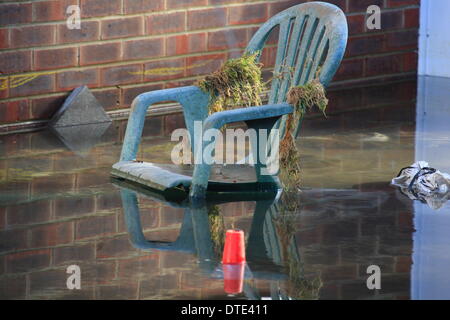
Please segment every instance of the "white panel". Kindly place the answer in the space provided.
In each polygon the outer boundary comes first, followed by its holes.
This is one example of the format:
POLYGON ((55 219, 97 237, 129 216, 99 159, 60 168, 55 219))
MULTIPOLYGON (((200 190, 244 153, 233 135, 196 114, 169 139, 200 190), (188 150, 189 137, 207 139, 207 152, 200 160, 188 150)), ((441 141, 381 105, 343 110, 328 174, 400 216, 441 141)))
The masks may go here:
MULTIPOLYGON (((412 299, 450 299, 450 200, 438 210, 433 210, 425 204, 416 201, 414 205, 414 224, 416 231, 414 235, 413 261, 411 283, 412 291, 411 295, 412 299)), ((423 160, 429 162, 430 166, 450 174, 450 159, 449 155, 450 145, 450 133, 449 129, 450 117, 450 78, 436 77, 426 77, 420 76, 418 84, 416 131, 416 148, 415 157, 416 161, 423 160)))
POLYGON ((445 77, 450 77, 450 0, 421 0, 420 19, 419 44, 419 75, 425 75, 445 77))

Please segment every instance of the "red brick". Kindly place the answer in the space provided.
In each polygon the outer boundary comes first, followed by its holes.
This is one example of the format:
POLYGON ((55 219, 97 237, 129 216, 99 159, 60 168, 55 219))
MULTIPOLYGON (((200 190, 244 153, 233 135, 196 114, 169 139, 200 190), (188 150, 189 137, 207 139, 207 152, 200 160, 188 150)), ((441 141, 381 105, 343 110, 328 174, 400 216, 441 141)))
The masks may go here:
POLYGON ((141 257, 137 257, 130 259, 124 260, 120 260, 119 263, 118 275, 120 279, 124 279, 133 277, 134 278, 139 278, 146 277, 150 274, 154 273, 158 271, 159 263, 159 254, 151 254, 141 257))
POLYGON ((10 96, 12 97, 21 96, 25 96, 37 94, 49 93, 54 91, 55 85, 55 74, 45 74, 43 75, 39 75, 32 80, 25 83, 24 84, 14 88, 10 88, 10 96))
POLYGON ((113 89, 107 89, 95 91, 92 92, 93 94, 101 105, 102 105, 105 110, 111 110, 116 109, 120 107, 120 90, 119 88, 115 88, 113 89))
POLYGON ((380 7, 381 8, 383 8, 383 4, 384 0, 359 0, 355 1, 353 0, 348 2, 348 12, 366 12, 368 7, 372 5, 376 5, 380 7))
POLYGON ((236 3, 240 3, 243 1, 241 0, 209 0, 209 4, 212 5, 227 4, 236 3))
POLYGON ((91 261, 95 259, 95 243, 88 243, 88 244, 73 246, 58 247, 53 249, 53 265, 64 264, 71 262, 75 262, 80 261, 84 262, 91 261))
POLYGON ((401 55, 390 55, 378 57, 371 57, 366 59, 366 76, 372 76, 386 74, 397 73, 401 72, 401 55))
POLYGON ((195 76, 200 75, 209 74, 215 71, 222 65, 226 58, 224 54, 217 54, 213 55, 209 55, 193 57, 186 58, 186 76, 195 76))
POLYGON ((347 57, 370 54, 379 53, 384 52, 385 40, 385 35, 373 35, 371 36, 362 36, 354 37, 350 38, 348 42, 345 56, 347 57))
MULTIPOLYGON (((164 117, 164 134, 168 134, 176 129, 181 128, 186 128, 186 126, 183 115, 182 113, 173 113, 175 114, 168 115, 164 117)), ((161 213, 163 210, 163 208, 161 208, 161 213)))
POLYGON ((19 251, 17 250, 22 250, 28 248, 27 242, 28 230, 24 229, 13 229, 11 230, 4 230, 0 232, 0 252, 6 252, 14 250, 19 251))
POLYGON ((110 39, 128 37, 134 36, 143 35, 144 29, 144 21, 142 16, 135 17, 118 19, 106 20, 101 22, 101 31, 102 39, 110 39))
MULTIPOLYGON (((160 213, 161 219, 159 227, 164 227, 181 226, 181 225, 183 221, 184 214, 184 210, 183 210, 179 208, 175 208, 168 206, 163 206, 161 209, 160 213)), ((183 118, 180 124, 175 127, 177 128, 183 128, 185 127, 184 123, 184 119, 183 118)), ((172 117, 167 117, 170 118, 174 118, 172 117)))
POLYGON ((164 89, 175 88, 179 87, 190 86, 195 85, 195 84, 197 80, 195 79, 182 79, 180 80, 176 80, 164 83, 164 89))
MULTIPOLYGON (((342 10, 345 12, 347 11, 346 0, 328 0, 325 2, 328 2, 337 6, 342 10)), ((349 0, 352 1, 356 1, 354 0, 349 0)), ((359 0, 355 0, 357 1, 359 0)))
POLYGON ((0 299, 4 300, 21 299, 25 299, 26 291, 27 287, 26 282, 26 276, 20 276, 18 277, 7 277, 0 280, 0 299))
POLYGON ((154 0, 150 1, 146 0, 124 0, 124 13, 127 14, 144 13, 148 13, 156 11, 160 11, 164 10, 164 0, 154 0))
MULTIPOLYGON (((9 97, 8 87, 6 86, 2 88, 0 88, 0 99, 5 99, 9 97)), ((3 87, 4 82, 2 81, 7 81, 7 78, 9 77, 0 77, 0 82, 3 87)))
POLYGON ((329 266, 321 272, 321 277, 322 281, 342 280, 353 279, 357 279, 358 275, 357 274, 357 265, 355 264, 349 264, 351 265, 329 266))
POLYGON ((166 55, 171 56, 187 54, 192 53, 202 52, 206 51, 206 33, 196 33, 194 34, 189 34, 173 36, 166 38, 166 55))
POLYGON ((155 39, 133 40, 124 42, 123 56, 124 60, 151 58, 160 57, 164 55, 164 38, 159 38, 155 39))
POLYGON ((397 7, 415 5, 419 5, 420 1, 421 0, 388 0, 387 6, 390 8, 393 7, 397 7))
POLYGON ((275 65, 277 51, 277 47, 267 47, 263 49, 261 56, 260 61, 263 65, 263 68, 267 68, 272 67, 275 65))
POLYGON ((9 29, 0 29, 0 49, 8 48, 9 46, 9 29))
POLYGON ((88 238, 96 237, 100 237, 112 234, 116 232, 116 216, 114 213, 113 215, 88 217, 88 218, 78 221, 76 225, 76 239, 78 240, 88 238))
POLYGON ((185 59, 160 60, 148 63, 144 65, 145 74, 144 72, 144 80, 152 82, 171 79, 175 79, 183 77, 185 73, 185 59))
POLYGON ((189 11, 187 17, 187 24, 188 30, 196 30, 201 29, 216 28, 225 26, 227 22, 226 19, 226 8, 213 8, 211 9, 206 9, 189 11))
POLYGON ((146 85, 137 87, 127 88, 123 88, 122 91, 122 105, 127 106, 131 105, 132 102, 139 94, 152 91, 159 90, 163 88, 162 84, 154 84, 152 85, 146 85))
POLYGON ((114 15, 121 13, 121 0, 80 0, 81 4, 81 15, 83 18, 88 17, 96 17, 114 15))
POLYGON ((296 0, 289 0, 287 1, 274 1, 274 3, 270 3, 269 6, 269 17, 271 17, 282 11, 291 7, 298 4, 302 3, 302 1, 296 0))
POLYGON ((365 29, 366 22, 365 17, 365 15, 355 15, 351 16, 347 16, 348 30, 350 35, 353 34, 363 33, 365 29))
POLYGON ((61 44, 66 43, 75 43, 87 41, 91 41, 100 40, 99 35, 100 23, 97 21, 83 21, 81 24, 81 29, 68 29, 66 24, 61 24, 57 26, 57 43, 61 44))
POLYGON ((70 90, 80 86, 85 85, 89 86, 90 88, 98 86, 99 82, 98 69, 84 69, 86 70, 69 71, 59 72, 57 75, 57 88, 63 90, 70 90))
POLYGON ((390 51, 398 50, 417 49, 418 45, 418 30, 408 30, 406 31, 400 31, 387 34, 387 49, 390 51))
POLYGON ((20 4, 0 4, 0 26, 8 26, 16 24, 26 23, 31 22, 32 16, 32 10, 31 3, 24 3, 20 4))
POLYGON ((11 40, 11 46, 16 48, 23 47, 41 46, 53 44, 54 43, 55 27, 54 25, 37 25, 35 26, 29 26, 11 29, 10 42, 11 40))
POLYGON ((49 248, 44 250, 38 250, 28 251, 17 253, 11 254, 6 257, 6 272, 11 273, 28 272, 36 269, 48 267, 50 264, 50 252, 49 248))
MULTIPOLYGON (((165 117, 160 116, 158 117, 150 117, 152 118, 146 120, 143 131, 143 136, 148 137, 152 136, 154 137, 163 135, 163 118, 165 117)), ((157 217, 153 216, 152 215, 152 219, 151 223, 159 226, 159 222, 155 221, 157 217)), ((144 224, 144 222, 146 223, 143 218, 142 223, 144 224)))
POLYGON ((74 47, 69 48, 56 49, 38 50, 34 51, 34 66, 35 70, 43 70, 60 68, 71 67, 77 66, 78 62, 78 48, 74 47))
POLYGON ((154 299, 156 295, 154 288, 163 288, 168 290, 173 289, 179 289, 179 273, 178 272, 174 273, 169 273, 161 275, 159 274, 153 274, 151 278, 140 281, 140 294, 141 294, 140 298, 145 298, 149 297, 154 299))
POLYGON ((233 25, 244 24, 248 24, 261 23, 266 21, 268 16, 267 9, 267 4, 254 4, 252 5, 247 5, 232 7, 229 8, 229 24, 233 25))
MULTIPOLYGON (((396 29, 403 28, 403 12, 402 10, 399 10, 395 11, 381 12, 381 26, 383 31, 391 30, 396 29)), ((372 30, 375 32, 380 32, 376 29, 372 30)))
MULTIPOLYGON (((6 208, 0 208, 0 230, 3 230, 5 228, 6 224, 6 208)), ((3 163, 5 163, 4 161, 3 163)), ((3 168, 3 165, 2 166, 3 168)))
POLYGON ((101 83, 105 86, 116 85, 133 83, 137 83, 141 81, 142 77, 142 65, 127 65, 125 66, 119 66, 102 68, 100 71, 101 75, 101 83))
POLYGON ((61 106, 64 102, 68 95, 65 94, 63 95, 54 96, 50 97, 38 98, 31 100, 31 119, 38 119, 43 120, 50 119, 54 114, 61 106))
POLYGON ((174 13, 170 13, 158 14, 150 15, 147 19, 146 30, 146 34, 154 35, 158 34, 162 34, 185 31, 186 16, 185 12, 176 12, 174 13))
POLYGON ((150 241, 173 242, 177 240, 179 236, 179 231, 181 230, 178 227, 169 229, 162 230, 158 229, 156 230, 145 231, 144 234, 145 238, 150 241))
POLYGON ((351 88, 353 89, 339 90, 337 91, 331 90, 327 92, 327 96, 330 102, 330 106, 329 111, 336 111, 360 107, 362 103, 362 90, 357 88, 351 88))
POLYGON ((407 52, 409 53, 404 53, 403 56, 402 61, 403 59, 403 72, 408 72, 417 71, 418 65, 418 56, 417 52, 407 52))
POLYGON ((404 10, 405 28, 418 28, 419 26, 419 20, 420 13, 419 8, 415 8, 413 9, 408 9, 404 10))
POLYGON ((109 210, 118 209, 122 209, 122 202, 120 197, 117 197, 117 194, 113 192, 114 193, 101 194, 96 197, 96 211, 109 210))
MULTIPOLYGON (((161 267, 165 269, 168 268, 179 268, 183 266, 193 262, 193 258, 192 255, 183 254, 183 255, 178 254, 175 252, 167 251, 163 251, 165 252, 161 252, 160 257, 161 263, 161 267)), ((177 238, 173 237, 171 237, 175 239, 177 238)))
POLYGON ((80 65, 87 65, 104 63, 111 62, 115 62, 120 60, 121 48, 121 43, 107 43, 105 44, 98 44, 82 46, 80 49, 80 65))
POLYGON ((101 286, 97 287, 98 299, 104 300, 133 299, 138 299, 138 287, 137 283, 130 282, 132 283, 121 283, 118 285, 111 285, 101 286))
POLYGON ((24 51, 6 52, 0 53, 0 74, 10 74, 14 73, 21 72, 31 71, 31 59, 32 55, 31 51, 24 51))
POLYGON ((8 207, 7 212, 7 224, 10 226, 25 225, 46 222, 50 219, 51 211, 51 201, 44 200, 27 203, 8 207))
MULTIPOLYGON (((97 169, 97 170, 93 169, 95 170, 86 170, 81 172, 77 174, 77 184, 76 186, 78 190, 89 187, 98 186, 109 182, 109 178, 105 175, 103 174, 107 171, 105 170, 101 170, 97 169)), ((98 91, 94 91, 93 93, 95 97, 98 91)))
POLYGON ((137 250, 131 245, 128 234, 123 236, 117 237, 111 239, 107 239, 99 241, 96 248, 97 252, 96 255, 97 259, 116 257, 123 257, 126 255, 137 255, 137 250))
POLYGON ((167 8, 168 10, 175 9, 186 8, 190 8, 196 6, 200 6, 207 5, 207 0, 167 0, 167 8))
POLYGON ((349 60, 343 60, 333 80, 337 81, 340 80, 353 79, 364 76, 363 75, 364 69, 364 60, 362 59, 353 59, 349 60))
POLYGON ((230 29, 211 32, 208 33, 208 50, 218 50, 235 49, 246 46, 248 42, 247 39, 247 29, 241 28, 243 29, 230 29))
POLYGON ((395 272, 400 273, 410 273, 411 271, 412 261, 412 257, 410 256, 398 256, 397 258, 396 256, 395 272))
POLYGON ((78 216, 94 213, 94 197, 85 197, 81 198, 81 197, 72 198, 68 197, 69 198, 63 198, 55 200, 55 216, 58 218, 63 217, 78 216))
POLYGON ((61 223, 58 223, 47 225, 42 226, 31 229, 31 238, 30 245, 35 248, 40 247, 54 246, 57 245, 72 242, 73 238, 73 222, 65 222, 61 223))
POLYGON ((68 6, 73 5, 77 5, 78 1, 76 0, 54 0, 50 1, 37 2, 33 3, 33 21, 38 22, 44 22, 64 20, 66 19, 66 10, 68 6))

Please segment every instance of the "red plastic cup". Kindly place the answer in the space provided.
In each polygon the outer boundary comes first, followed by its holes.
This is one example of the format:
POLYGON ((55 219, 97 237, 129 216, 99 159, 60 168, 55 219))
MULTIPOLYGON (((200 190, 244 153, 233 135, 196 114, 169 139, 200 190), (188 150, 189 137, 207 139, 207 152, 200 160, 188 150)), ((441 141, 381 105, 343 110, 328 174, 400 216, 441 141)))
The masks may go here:
POLYGON ((245 263, 238 264, 223 264, 224 280, 224 291, 228 294, 240 294, 243 290, 244 275, 245 267, 245 263))
POLYGON ((227 230, 225 240, 222 263, 225 264, 238 264, 245 263, 246 259, 245 254, 245 248, 244 231, 235 229, 233 230, 227 230))

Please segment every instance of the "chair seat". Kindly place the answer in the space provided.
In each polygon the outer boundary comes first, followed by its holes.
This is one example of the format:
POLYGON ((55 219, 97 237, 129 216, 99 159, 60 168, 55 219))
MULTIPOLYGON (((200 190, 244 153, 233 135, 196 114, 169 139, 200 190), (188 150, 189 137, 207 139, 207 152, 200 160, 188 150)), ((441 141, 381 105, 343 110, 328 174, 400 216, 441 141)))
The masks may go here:
MULTIPOLYGON (((193 165, 156 164, 154 163, 130 161, 122 161, 113 165, 111 173, 113 176, 136 182, 147 186, 151 188, 163 191, 167 189, 174 188, 189 189, 192 181, 193 165)), ((239 183, 251 183, 256 181, 255 170, 253 166, 247 165, 214 165, 211 170, 210 181, 213 183, 228 185, 232 191, 233 186, 239 183)))

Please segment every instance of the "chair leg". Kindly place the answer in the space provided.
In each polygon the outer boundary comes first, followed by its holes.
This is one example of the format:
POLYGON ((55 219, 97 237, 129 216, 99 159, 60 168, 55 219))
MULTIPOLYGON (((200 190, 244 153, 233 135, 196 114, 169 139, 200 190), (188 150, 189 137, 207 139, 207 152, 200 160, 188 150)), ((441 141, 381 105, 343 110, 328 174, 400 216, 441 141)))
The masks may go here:
MULTIPOLYGON (((255 171, 258 183, 268 184, 268 183, 272 184, 279 185, 279 181, 277 176, 278 170, 270 174, 268 173, 267 162, 267 155, 266 150, 262 150, 261 147, 269 143, 268 148, 272 147, 272 142, 273 142, 270 138, 271 133, 275 133, 271 130, 275 129, 275 125, 280 118, 280 117, 269 118, 256 120, 246 121, 248 128, 256 130, 257 141, 252 141, 251 147, 253 151, 257 158, 255 165, 255 171), (260 130, 267 130, 267 141, 262 141, 260 134, 260 130), (262 161, 261 154, 265 154, 265 161, 262 161)), ((278 150, 274 150, 268 149, 272 152, 278 152, 278 150)))
POLYGON ((143 234, 137 197, 136 192, 128 189, 121 189, 121 195, 124 212, 125 221, 130 240, 134 247, 143 250, 164 250, 186 252, 192 253, 196 251, 193 231, 192 218, 189 210, 185 210, 183 221, 178 239, 174 242, 170 242, 148 241, 143 234))
POLYGON ((211 166, 207 164, 201 163, 203 164, 196 164, 194 168, 191 187, 189 197, 194 201, 200 201, 206 198, 206 192, 210 175, 211 166))

